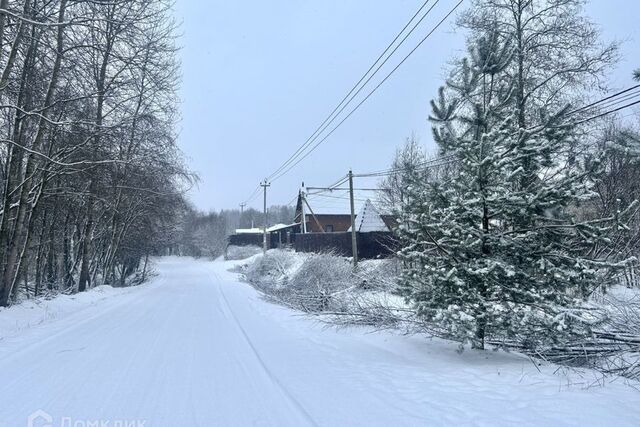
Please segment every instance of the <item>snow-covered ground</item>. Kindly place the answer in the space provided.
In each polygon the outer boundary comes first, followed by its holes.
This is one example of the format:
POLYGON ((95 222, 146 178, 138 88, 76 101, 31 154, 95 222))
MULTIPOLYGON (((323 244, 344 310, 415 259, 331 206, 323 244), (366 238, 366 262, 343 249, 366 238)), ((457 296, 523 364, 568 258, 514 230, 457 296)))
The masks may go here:
POLYGON ((97 305, 101 306, 106 303, 117 302, 119 301, 110 301, 111 297, 138 291, 138 288, 114 288, 110 286, 99 286, 87 292, 71 295, 62 294, 50 299, 42 298, 27 300, 8 309, 0 308, 0 355, 5 348, 4 343, 12 337, 20 341, 23 331, 43 324, 62 319, 83 310, 88 310, 97 305))
POLYGON ((87 425, 91 422, 137 423, 147 426, 186 426, 421 425, 515 425, 640 426, 640 392, 619 381, 598 384, 596 373, 559 373, 556 366, 534 366, 527 358, 498 352, 456 352, 457 344, 359 329, 330 330, 288 309, 264 302, 254 289, 238 280, 237 274, 227 270, 239 262, 211 262, 180 258, 165 258, 157 261, 158 277, 144 286, 119 290, 103 288, 82 295, 20 305, 0 312, 0 427, 28 426, 28 416, 35 413, 33 426, 87 425))

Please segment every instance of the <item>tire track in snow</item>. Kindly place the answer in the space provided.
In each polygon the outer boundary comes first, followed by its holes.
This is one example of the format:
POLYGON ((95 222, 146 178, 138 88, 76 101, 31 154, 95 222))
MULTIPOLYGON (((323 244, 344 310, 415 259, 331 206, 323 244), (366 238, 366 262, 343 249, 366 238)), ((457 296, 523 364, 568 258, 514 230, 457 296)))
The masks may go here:
POLYGON ((273 373, 268 367, 237 317, 230 305, 222 286, 222 281, 215 272, 206 271, 206 274, 217 282, 218 286, 216 287, 218 292, 222 298, 224 305, 222 309, 234 323, 252 352, 259 365, 270 380, 281 392, 281 393, 299 413, 311 426, 319 426, 302 405, 284 385, 273 373))

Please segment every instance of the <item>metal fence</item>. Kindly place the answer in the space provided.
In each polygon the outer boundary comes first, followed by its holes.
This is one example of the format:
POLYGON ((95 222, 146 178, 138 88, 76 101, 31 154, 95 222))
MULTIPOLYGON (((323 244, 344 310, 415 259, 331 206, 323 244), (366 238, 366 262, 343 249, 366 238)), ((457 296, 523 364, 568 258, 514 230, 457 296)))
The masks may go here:
MULTIPOLYGON (((340 256, 348 257, 352 256, 351 232, 334 232, 332 233, 297 233, 289 235, 290 245, 298 252, 330 252, 340 256)), ((358 259, 373 259, 391 257, 399 248, 398 238, 391 232, 357 232, 358 259)), ((263 241, 263 234, 238 234, 229 236, 228 244, 235 246, 247 246, 252 245, 262 247, 263 241)), ((275 248, 280 246, 272 234, 267 234, 267 248, 275 248)))
MULTIPOLYGON (((247 233, 245 234, 238 234, 230 235, 228 239, 228 244, 234 246, 257 246, 262 247, 263 243, 263 234, 253 233, 247 233)), ((267 234, 267 239, 268 247, 270 247, 270 236, 271 235, 267 234)))
MULTIPOLYGON (((352 256, 351 232, 335 232, 333 233, 317 233, 295 234, 293 241, 293 246, 297 252, 331 252, 337 255, 349 257, 352 256)), ((399 242, 393 233, 389 232, 369 232, 363 233, 357 232, 357 238, 358 258, 363 259, 368 259, 385 258, 394 254, 399 249, 399 242)))

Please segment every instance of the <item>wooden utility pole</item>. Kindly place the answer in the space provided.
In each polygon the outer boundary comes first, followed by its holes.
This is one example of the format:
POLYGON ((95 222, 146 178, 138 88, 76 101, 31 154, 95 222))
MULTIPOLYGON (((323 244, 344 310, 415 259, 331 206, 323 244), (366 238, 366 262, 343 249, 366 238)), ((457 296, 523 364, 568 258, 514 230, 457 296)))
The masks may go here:
POLYGON ((305 202, 304 184, 303 182, 303 186, 300 190, 299 197, 300 197, 301 211, 301 233, 305 235, 307 231, 306 224, 305 202))
POLYGON ((263 188, 264 200, 264 217, 263 240, 263 253, 266 253, 267 249, 267 226, 268 222, 267 203, 267 189, 270 185, 270 183, 268 183, 266 179, 260 184, 263 188))
POLYGON ((352 248, 352 252, 354 268, 357 268, 358 259, 357 240, 355 218, 354 191, 353 190, 353 175, 352 170, 349 170, 348 176, 349 180, 350 201, 351 219, 351 228, 352 248))

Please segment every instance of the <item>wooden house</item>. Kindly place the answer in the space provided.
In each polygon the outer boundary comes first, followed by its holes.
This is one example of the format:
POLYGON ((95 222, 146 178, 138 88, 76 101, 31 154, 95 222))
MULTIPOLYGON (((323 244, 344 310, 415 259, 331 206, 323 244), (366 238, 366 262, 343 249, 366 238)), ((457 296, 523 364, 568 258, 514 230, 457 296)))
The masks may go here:
MULTIPOLYGON (((328 203, 320 198, 307 198, 303 201, 303 196, 299 193, 296 207, 294 223, 299 225, 300 233, 306 227, 306 233, 334 233, 350 231, 351 225, 350 203, 348 198, 333 199, 338 202, 328 203), (304 212, 304 217, 305 227, 301 225, 304 212)), ((376 207, 370 200, 357 197, 355 201, 356 223, 356 231, 362 232, 371 231, 391 231, 397 223, 393 215, 380 213, 380 208, 376 207), (374 229, 368 230, 362 229, 362 224, 370 226, 373 222, 377 225, 374 229)))

